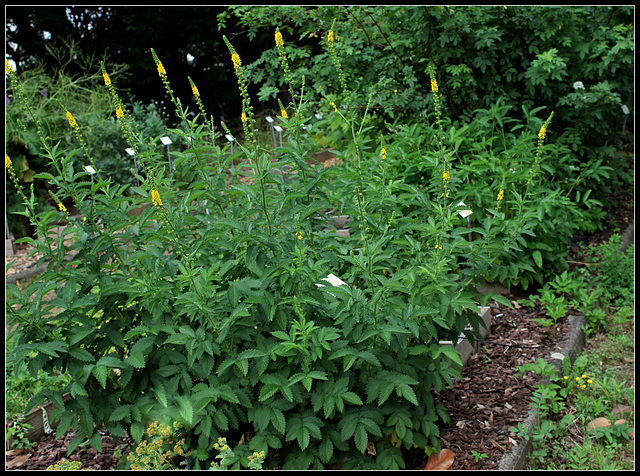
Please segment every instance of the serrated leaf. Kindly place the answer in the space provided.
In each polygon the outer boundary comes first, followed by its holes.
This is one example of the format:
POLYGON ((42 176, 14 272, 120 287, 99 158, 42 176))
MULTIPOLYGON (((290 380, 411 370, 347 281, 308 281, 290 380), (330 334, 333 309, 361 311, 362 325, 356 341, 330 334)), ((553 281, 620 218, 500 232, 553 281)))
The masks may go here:
POLYGON ((178 406, 179 412, 183 419, 190 425, 193 423, 193 415, 194 417, 193 407, 190 401, 185 396, 179 396, 174 398, 178 406))
POLYGON ((168 403, 166 394, 163 385, 159 385, 155 387, 154 392, 156 399, 164 408, 168 408, 168 403))
POLYGON ((95 358, 86 349, 82 348, 74 348, 69 351, 70 356, 82 361, 83 362, 94 362, 95 358))
POLYGON ((138 443, 141 441, 144 434, 145 429, 143 424, 141 422, 137 421, 133 423, 132 422, 130 434, 132 438, 138 443))
POLYGON ((105 388, 106 390, 106 383, 107 375, 109 370, 106 366, 98 365, 97 365, 92 368, 92 373, 96 378, 104 390, 105 388))

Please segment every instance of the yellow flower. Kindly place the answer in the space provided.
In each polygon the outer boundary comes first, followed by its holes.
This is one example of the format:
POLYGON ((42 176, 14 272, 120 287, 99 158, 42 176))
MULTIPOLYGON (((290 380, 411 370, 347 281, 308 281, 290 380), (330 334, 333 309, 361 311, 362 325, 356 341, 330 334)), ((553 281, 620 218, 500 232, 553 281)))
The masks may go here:
POLYGON ((281 111, 281 115, 284 119, 288 119, 288 115, 285 109, 282 109, 281 111))
POLYGON ((283 39, 282 35, 278 29, 275 34, 275 38, 276 46, 283 46, 283 39))
POLYGON ((65 206, 61 203, 58 203, 58 207, 60 211, 67 212, 67 210, 65 206))
POLYGON ((499 201, 501 201, 503 199, 504 195, 504 191, 502 188, 499 192, 497 199, 499 201))
POLYGON ((383 147, 380 152, 381 158, 384 159, 386 158, 386 152, 387 154, 386 148, 383 147))
POLYGON ((590 378, 589 380, 588 378, 587 383, 592 384, 593 382, 590 378))
POLYGON ((166 72, 161 62, 159 61, 157 65, 157 70, 160 76, 162 77, 162 76, 166 75, 166 72))
POLYGON ((247 121, 247 116, 245 112, 243 112, 241 116, 241 119, 243 123, 247 121))
POLYGON ((338 111, 337 108, 336 104, 334 102, 330 102, 330 104, 333 108, 334 106, 334 111, 336 112, 338 111))
POLYGON ((300 240, 304 239, 303 238, 303 237, 302 233, 298 231, 297 233, 296 231, 297 238, 300 240))
POLYGON ((566 380, 567 380, 570 378, 567 376, 562 377, 566 380))
POLYGON ((122 106, 118 106, 117 111, 116 109, 116 114, 117 118, 122 119, 124 117, 124 113, 121 107, 122 106))
POLYGON ((5 59, 5 63, 6 73, 8 74, 12 73, 12 68, 10 64, 7 59, 5 59))
POLYGON ((111 85, 111 81, 110 78, 107 73, 103 73, 103 78, 106 86, 110 86, 111 85))
POLYGON ((235 71, 236 70, 241 66, 241 60, 238 54, 237 53, 233 53, 232 56, 232 60, 234 67, 235 71))
POLYGON ((331 45, 334 41, 334 35, 333 30, 329 30, 328 35, 328 41, 331 45))
POLYGON ((544 139, 546 136, 546 127, 544 126, 542 126, 538 135, 538 136, 540 139, 544 139))
POLYGON ((8 155, 6 155, 6 167, 7 169, 12 167, 12 162, 8 155))
POLYGON ((580 377, 575 377, 575 379, 577 382, 580 381, 580 377))
POLYGON ((445 171, 443 174, 443 178, 446 182, 447 181, 450 179, 450 175, 448 171, 445 171))
POLYGON ((153 201, 154 206, 159 207, 163 205, 159 192, 155 189, 153 189, 151 193, 152 203, 153 201))
POLYGON ((197 87, 195 85, 193 86, 192 87, 192 91, 195 96, 199 96, 199 92, 197 87))
POLYGON ((432 79, 431 82, 431 86, 432 92, 438 92, 438 85, 436 80, 434 79, 432 79))
POLYGON ((72 128, 77 128, 77 123, 76 121, 70 112, 67 112, 66 115, 67 120, 68 118, 69 123, 72 128))

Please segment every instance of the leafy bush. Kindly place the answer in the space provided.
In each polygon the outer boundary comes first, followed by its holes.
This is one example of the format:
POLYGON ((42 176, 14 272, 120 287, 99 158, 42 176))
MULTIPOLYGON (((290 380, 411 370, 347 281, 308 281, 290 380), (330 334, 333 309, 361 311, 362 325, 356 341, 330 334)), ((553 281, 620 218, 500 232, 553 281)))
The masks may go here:
MULTIPOLYGON (((56 173, 38 174, 51 185, 59 210, 37 213, 25 193, 26 212, 44 240, 24 239, 51 260, 43 277, 23 290, 7 285, 7 321, 19 329, 15 360, 34 352, 27 365, 30 372, 66 370, 73 380, 63 391, 44 390, 29 403, 32 408, 46 398, 57 404, 58 436, 79 418, 80 428, 67 451, 73 451, 85 437, 100 450, 100 425, 117 437, 127 431, 139 443, 149 422, 177 418, 188 435, 194 468, 207 467, 218 438, 227 437, 239 458, 265 451, 267 464, 289 469, 320 468, 347 456, 347 467, 393 469, 404 467, 401 448, 438 446, 438 422, 449 420, 442 405, 436 405, 432 395, 460 376, 460 356, 454 348, 440 345, 440 340, 456 340, 462 332, 473 342, 479 331, 478 307, 492 298, 510 304, 495 293, 480 297, 473 286, 480 277, 514 279, 533 267, 516 259, 541 219, 532 193, 539 186, 545 149, 544 141, 551 119, 537 121, 537 137, 526 130, 518 147, 535 149, 533 165, 506 192, 486 191, 469 170, 464 183, 456 168, 447 135, 435 76, 431 78, 436 144, 421 144, 414 169, 401 167, 412 150, 402 150, 403 137, 382 137, 370 124, 370 102, 347 110, 331 105, 321 120, 310 121, 318 107, 290 84, 290 103, 280 105, 279 123, 286 129, 287 144, 271 152, 258 145, 242 59, 226 38, 243 102, 242 119, 245 141, 236 141, 239 152, 230 156, 215 143, 215 134, 200 101, 200 115, 192 117, 172 91, 165 67, 152 50, 158 73, 185 128, 172 130, 189 146, 175 154, 174 169, 169 174, 163 154, 144 136, 117 93, 103 64, 102 73, 124 135, 138 158, 140 187, 115 184, 98 170, 93 179, 73 169, 73 158, 82 150, 93 165, 80 124, 69 111, 67 117, 81 147, 67 155, 44 139, 41 144, 56 173), (335 125, 347 134, 334 153, 343 163, 330 168, 309 158, 319 148, 315 138, 335 125), (67 216, 61 200, 70 200, 86 217, 69 223, 55 247, 47 232, 53 221, 67 216), (331 214, 350 215, 350 238, 337 234, 331 225, 331 214), (465 217, 471 212, 479 217, 470 242, 465 217), (461 202, 462 195, 482 199, 468 205, 461 202), (506 196, 509 202, 509 214, 499 208, 506 196), (50 291, 56 296, 48 302, 42 298, 50 291), (64 390, 72 395, 68 401, 61 400, 64 390)), ((332 29, 323 41, 339 78, 343 74, 332 29)), ((551 226, 560 222, 552 206, 561 203, 558 190, 544 190, 551 226)), ((286 76, 290 70, 282 33, 276 29, 276 53, 286 76)), ((345 96, 356 98, 345 82, 341 85, 345 96)), ((469 131, 460 129, 461 143, 469 131)), ((20 83, 10 74, 14 89, 20 83)), ((192 83, 194 97, 201 94, 192 83)))

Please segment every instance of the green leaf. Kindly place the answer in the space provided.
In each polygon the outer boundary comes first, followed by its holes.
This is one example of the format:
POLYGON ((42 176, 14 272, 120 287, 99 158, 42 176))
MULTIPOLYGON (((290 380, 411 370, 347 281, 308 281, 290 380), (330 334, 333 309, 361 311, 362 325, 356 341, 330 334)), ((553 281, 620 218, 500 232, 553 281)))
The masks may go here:
POLYGON ((94 362, 95 358, 86 349, 82 348, 74 348, 69 351, 70 356, 75 358, 84 362, 94 362))
POLYGON ((182 417, 189 425, 193 425, 193 420, 194 414, 192 405, 188 398, 184 396, 176 396, 175 400, 178 406, 179 412, 182 417))
POLYGON ((144 425, 140 422, 139 421, 135 421, 131 426, 131 430, 130 432, 131 436, 134 440, 134 441, 138 443, 141 442, 145 429, 144 425))
POLYGON ((542 264, 543 262, 541 252, 537 250, 536 250, 532 252, 532 259, 533 257, 535 264, 539 267, 537 268, 542 268, 542 264))
POLYGON ((109 369, 105 366, 99 365, 97 365, 93 367, 92 372, 104 390, 105 388, 106 390, 106 381, 109 369))

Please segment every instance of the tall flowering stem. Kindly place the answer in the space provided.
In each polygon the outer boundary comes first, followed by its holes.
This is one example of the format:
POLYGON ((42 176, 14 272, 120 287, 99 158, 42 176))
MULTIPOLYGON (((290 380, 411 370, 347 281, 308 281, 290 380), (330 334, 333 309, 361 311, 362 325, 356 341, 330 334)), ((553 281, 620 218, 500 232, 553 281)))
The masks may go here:
MULTIPOLYGON (((252 108, 250 104, 249 95, 240 57, 233 46, 225 36, 222 37, 231 54, 231 59, 238 82, 239 87, 242 98, 242 115, 243 119, 242 123, 246 138, 251 142, 253 151, 250 155, 255 165, 258 177, 261 193, 263 211, 267 225, 269 235, 272 234, 271 220, 267 206, 265 182, 265 175, 263 172, 258 155, 258 145, 255 136, 255 120, 252 108)), ((223 122, 223 127, 226 127, 223 122)))
POLYGON ((335 46, 335 34, 333 29, 335 22, 334 18, 331 28, 327 34, 327 38, 326 43, 329 53, 333 60, 339 79, 342 90, 344 97, 346 97, 348 90, 347 86, 346 77, 342 69, 340 60, 337 54, 335 46))
MULTIPOLYGON (((275 40, 277 53, 281 63, 284 72, 285 78, 289 86, 289 91, 294 111, 296 109, 296 96, 293 89, 293 81, 287 58, 285 49, 284 44, 284 40, 282 34, 278 28, 276 28, 275 36, 275 40)), ((283 113, 283 117, 285 117, 283 113)))

